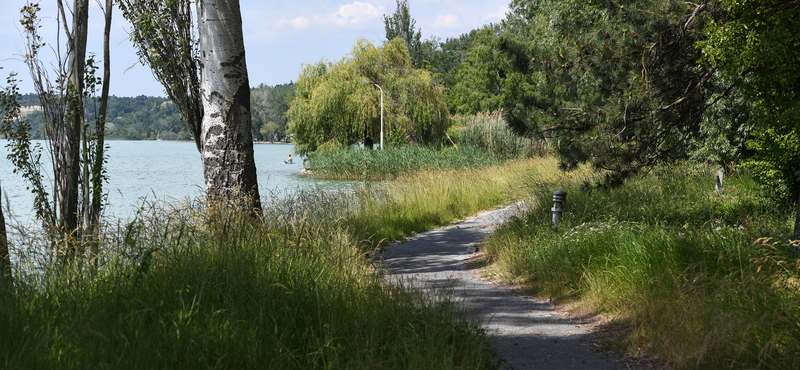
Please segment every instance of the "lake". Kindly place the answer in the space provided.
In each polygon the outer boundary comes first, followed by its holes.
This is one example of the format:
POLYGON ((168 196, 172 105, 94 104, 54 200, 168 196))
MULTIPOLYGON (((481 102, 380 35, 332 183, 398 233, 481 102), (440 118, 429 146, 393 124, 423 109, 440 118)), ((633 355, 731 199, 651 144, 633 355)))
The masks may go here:
MULTIPOLYGON (((167 141, 108 141, 107 166, 108 183, 104 185, 104 190, 108 195, 108 206, 105 213, 106 217, 129 218, 134 215, 137 206, 143 198, 151 199, 168 197, 178 199, 203 195, 204 183, 201 159, 194 143, 167 141)), ((290 165, 281 163, 292 153, 293 144, 253 144, 261 197, 269 196, 277 190, 281 193, 290 192, 305 188, 337 189, 348 186, 351 182, 314 180, 302 175, 302 158, 295 157, 296 164, 290 165)), ((13 165, 7 158, 6 140, 0 140, 0 183, 3 193, 3 207, 5 212, 10 211, 22 223, 30 222, 32 215, 32 196, 21 176, 13 173, 13 165)))

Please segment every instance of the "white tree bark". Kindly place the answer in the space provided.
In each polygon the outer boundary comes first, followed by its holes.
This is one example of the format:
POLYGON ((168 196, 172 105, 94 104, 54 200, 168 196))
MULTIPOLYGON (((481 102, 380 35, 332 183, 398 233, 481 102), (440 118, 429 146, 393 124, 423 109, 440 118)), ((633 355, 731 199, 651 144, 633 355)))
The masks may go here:
POLYGON ((201 131, 202 157, 206 190, 209 196, 222 200, 232 200, 240 196, 248 196, 255 207, 260 209, 260 205, 253 152, 250 109, 250 89, 246 65, 239 0, 197 0, 201 80, 201 90, 204 112, 201 131))

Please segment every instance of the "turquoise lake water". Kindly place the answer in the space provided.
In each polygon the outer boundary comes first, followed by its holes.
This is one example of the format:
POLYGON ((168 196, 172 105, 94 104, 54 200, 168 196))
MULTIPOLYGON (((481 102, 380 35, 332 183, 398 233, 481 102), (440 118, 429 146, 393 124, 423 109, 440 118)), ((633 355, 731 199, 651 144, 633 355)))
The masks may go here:
MULTIPOLYGON (((109 201, 105 217, 129 218, 135 213, 136 207, 144 198, 151 199, 196 197, 203 194, 204 187, 201 158, 194 143, 166 141, 109 141, 107 166, 109 182, 103 186, 109 201)), ((288 165, 282 163, 292 151, 293 144, 254 144, 254 151, 261 197, 266 197, 307 188, 337 189, 348 186, 350 182, 313 180, 301 174, 302 159, 295 156, 296 164, 288 165)), ((33 198, 21 176, 13 173, 13 166, 7 158, 6 140, 0 140, 0 183, 3 193, 3 208, 24 224, 31 220, 33 198)))

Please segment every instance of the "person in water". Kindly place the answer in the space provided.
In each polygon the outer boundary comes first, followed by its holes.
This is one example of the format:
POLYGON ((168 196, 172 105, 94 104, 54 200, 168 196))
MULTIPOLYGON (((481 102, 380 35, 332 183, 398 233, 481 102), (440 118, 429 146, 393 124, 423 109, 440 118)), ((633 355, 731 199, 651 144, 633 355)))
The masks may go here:
POLYGON ((293 159, 291 155, 291 153, 286 161, 283 162, 286 164, 291 164, 293 163, 293 159))

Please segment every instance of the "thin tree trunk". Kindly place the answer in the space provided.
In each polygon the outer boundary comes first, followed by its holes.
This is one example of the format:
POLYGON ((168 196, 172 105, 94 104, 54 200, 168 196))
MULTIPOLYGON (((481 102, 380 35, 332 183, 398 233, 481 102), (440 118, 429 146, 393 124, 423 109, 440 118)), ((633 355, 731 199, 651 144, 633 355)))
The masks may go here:
POLYGON ((69 117, 66 123, 66 137, 64 150, 65 166, 65 172, 59 196, 61 200, 60 207, 61 232, 64 238, 67 249, 65 257, 70 260, 76 255, 79 237, 77 233, 79 224, 78 217, 79 211, 78 202, 81 153, 80 147, 84 107, 82 93, 83 92, 88 20, 88 0, 74 0, 73 13, 73 24, 68 63, 68 85, 67 92, 69 100, 69 117))
POLYGON ((795 220, 793 237, 791 249, 791 255, 796 258, 800 256, 800 245, 797 243, 800 243, 800 192, 798 192, 798 198, 796 212, 795 220))
MULTIPOLYGON (((13 288, 13 280, 9 250, 4 215, 1 206, 0 209, 0 288, 13 288)), ((2 191, 0 188, 0 199, 2 199, 2 191)))
POLYGON ((197 0, 200 59, 201 63, 201 92, 203 104, 203 119, 201 137, 203 144, 201 153, 203 164, 206 190, 211 199, 237 202, 241 196, 259 213, 261 208, 253 152, 250 109, 250 91, 245 56, 239 0, 197 0))
POLYGON ((102 196, 104 153, 104 140, 105 128, 110 81, 110 35, 112 19, 113 5, 113 0, 106 0, 105 13, 103 71, 102 87, 99 110, 96 120, 96 129, 97 139, 91 175, 92 192, 91 207, 89 214, 90 226, 92 240, 91 247, 91 263, 96 268, 97 259, 99 252, 99 240, 100 215, 102 200, 102 196))

